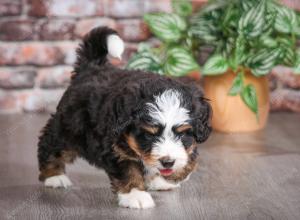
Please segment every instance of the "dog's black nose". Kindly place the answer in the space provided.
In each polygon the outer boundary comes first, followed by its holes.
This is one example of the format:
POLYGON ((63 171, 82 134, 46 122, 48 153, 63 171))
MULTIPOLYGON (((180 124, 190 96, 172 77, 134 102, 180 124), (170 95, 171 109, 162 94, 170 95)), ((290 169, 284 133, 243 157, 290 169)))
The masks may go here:
POLYGON ((164 168, 168 168, 168 169, 172 167, 174 165, 175 161, 176 160, 166 159, 161 159, 159 160, 162 165, 164 168))

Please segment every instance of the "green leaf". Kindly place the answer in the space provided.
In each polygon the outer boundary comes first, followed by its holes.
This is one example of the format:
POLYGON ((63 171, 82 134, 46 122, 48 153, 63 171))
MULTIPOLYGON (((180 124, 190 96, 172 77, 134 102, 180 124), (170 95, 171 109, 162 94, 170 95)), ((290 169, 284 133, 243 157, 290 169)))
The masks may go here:
POLYGON ((260 41, 263 46, 270 48, 274 48, 278 46, 278 45, 277 41, 273 38, 269 36, 264 35, 260 37, 260 41))
POLYGON ((266 14, 265 18, 266 22, 264 26, 264 28, 262 32, 263 34, 268 35, 272 33, 274 28, 274 25, 277 13, 275 12, 271 12, 267 14, 266 14))
POLYGON ((250 10, 245 13, 244 13, 239 22, 239 25, 238 30, 240 34, 249 37, 255 37, 259 36, 262 32, 265 26, 265 21, 266 5, 265 0, 261 0, 256 6, 251 8, 250 10))
POLYGON ((212 0, 214 1, 210 1, 210 3, 205 5, 201 10, 200 13, 206 13, 218 10, 219 9, 221 9, 227 6, 227 5, 232 3, 232 1, 216 0, 212 0))
POLYGON ((149 51, 150 51, 150 45, 147 43, 140 43, 138 46, 138 52, 149 51))
POLYGON ((187 27, 185 20, 178 15, 174 14, 161 13, 157 13, 155 14, 146 14, 144 17, 145 22, 148 24, 152 32, 159 38, 164 41, 169 42, 176 42, 182 37, 182 33, 187 27))
POLYGON ((174 47, 167 52, 167 57, 166 62, 164 65, 164 69, 166 73, 172 76, 178 77, 183 76, 191 72, 191 71, 199 69, 199 67, 197 63, 191 53, 185 49, 181 47, 174 47))
POLYGON ((231 59, 230 63, 232 60, 234 64, 235 60, 234 62, 235 57, 232 56, 232 53, 236 46, 236 42, 234 38, 233 37, 229 37, 225 40, 227 41, 220 41, 218 47, 222 48, 218 50, 222 51, 221 52, 221 53, 224 57, 228 57, 228 59, 231 59))
POLYGON ((294 63, 296 58, 296 54, 294 49, 294 45, 290 39, 283 38, 279 38, 278 40, 280 51, 281 49, 281 53, 279 57, 280 59, 280 63, 289 66, 293 66, 294 63))
POLYGON ((300 61, 293 69, 294 74, 299 75, 300 75, 300 61))
POLYGON ((133 56, 131 58, 128 63, 126 67, 128 69, 132 69, 148 71, 157 73, 162 74, 164 74, 163 73, 160 62, 158 57, 155 56, 155 55, 148 51, 144 51, 136 54, 133 56))
POLYGON ((241 1, 241 3, 243 10, 247 12, 252 8, 255 6, 255 2, 251 0, 247 0, 245 1, 241 1))
POLYGON ((232 63, 232 67, 235 71, 239 65, 244 61, 245 57, 245 40, 243 36, 241 35, 236 39, 235 44, 234 62, 232 63))
POLYGON ((275 65, 276 65, 278 57, 279 57, 281 53, 281 49, 279 48, 277 48, 272 50, 264 49, 263 49, 254 54, 250 57, 248 58, 247 63, 248 67, 252 70, 252 72, 254 75, 259 77, 260 76, 268 74, 275 65))
POLYGON ((175 13, 180 15, 181 16, 189 16, 192 12, 192 5, 190 1, 186 0, 173 0, 172 2, 172 6, 173 10, 175 13))
MULTIPOLYGON (((295 28, 294 26, 294 31, 295 35, 300 36, 300 26, 296 26, 295 28)), ((298 23, 300 24, 300 20, 298 23)))
POLYGON ((240 94, 243 101, 249 108, 251 111, 257 115, 258 115, 258 104, 256 90, 254 86, 250 84, 246 85, 248 86, 245 86, 240 94))
POLYGON ((228 94, 231 96, 235 96, 241 92, 243 88, 243 79, 244 77, 243 72, 239 72, 233 81, 232 87, 231 88, 228 94))
POLYGON ((207 13, 201 14, 203 13, 199 13, 193 16, 190 20, 190 25, 189 32, 196 38, 204 41, 210 43, 216 43, 216 41, 220 38, 222 29, 221 26, 220 18, 220 14, 214 11, 213 12, 207 13), (219 22, 216 25, 215 22, 219 22))
POLYGON ((205 75, 217 75, 222 74, 226 72, 229 66, 228 63, 225 58, 221 55, 215 55, 211 57, 210 57, 205 64, 203 68, 202 73, 205 75))
POLYGON ((300 51, 297 51, 297 53, 294 65, 293 72, 298 75, 300 75, 300 51))
POLYGON ((283 6, 279 6, 281 7, 276 7, 277 13, 276 19, 275 22, 275 26, 274 26, 277 31, 284 33, 292 33, 295 26, 296 27, 298 24, 297 17, 295 12, 293 10, 283 6))
POLYGON ((194 37, 204 41, 207 42, 215 42, 218 38, 218 30, 211 20, 209 20, 199 17, 196 18, 195 17, 191 23, 190 32, 194 37))

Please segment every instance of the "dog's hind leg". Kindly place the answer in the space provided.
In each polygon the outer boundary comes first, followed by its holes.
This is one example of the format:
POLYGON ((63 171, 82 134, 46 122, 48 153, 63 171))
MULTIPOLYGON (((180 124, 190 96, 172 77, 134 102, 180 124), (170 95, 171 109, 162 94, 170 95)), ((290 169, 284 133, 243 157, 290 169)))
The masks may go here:
POLYGON ((60 137, 58 129, 56 129, 54 118, 51 118, 46 126, 43 131, 43 133, 38 144, 38 156, 39 168, 40 172, 39 179, 40 181, 44 181, 45 186, 50 187, 56 188, 58 187, 62 187, 66 188, 72 185, 71 181, 69 179, 65 174, 65 163, 72 163, 75 159, 77 155, 76 151, 72 149, 64 147, 65 144, 62 137, 60 137))

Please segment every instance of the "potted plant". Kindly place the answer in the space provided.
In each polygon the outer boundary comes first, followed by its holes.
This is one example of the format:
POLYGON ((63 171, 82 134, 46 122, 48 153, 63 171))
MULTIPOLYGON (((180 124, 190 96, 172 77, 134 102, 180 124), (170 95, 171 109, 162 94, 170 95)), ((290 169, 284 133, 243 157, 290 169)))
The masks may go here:
POLYGON ((153 13, 144 15, 144 20, 148 25, 151 31, 161 42, 160 46, 151 48, 149 44, 142 43, 139 45, 138 52, 132 56, 127 65, 127 68, 145 70, 173 77, 178 77, 185 76, 189 74, 194 78, 199 79, 200 75, 199 72, 200 68, 195 58, 199 52, 195 49, 198 47, 198 41, 195 40, 190 32, 189 24, 190 25, 189 19, 192 13, 192 4, 187 1, 183 1, 173 0, 172 3, 174 13, 153 13))
POLYGON ((141 47, 137 54, 129 61, 128 67, 148 70, 162 74, 177 76, 185 75, 193 69, 198 69, 196 59, 204 46, 212 48, 211 54, 203 66, 201 71, 204 76, 204 88, 206 97, 210 99, 214 111, 212 123, 214 128, 220 131, 231 132, 251 131, 263 128, 267 120, 269 112, 269 91, 266 76, 275 65, 285 65, 295 68, 295 73, 300 72, 300 53, 296 47, 296 41, 300 33, 300 19, 296 12, 282 5, 275 0, 230 0, 226 1, 220 0, 212 0, 203 8, 191 16, 191 4, 187 1, 173 1, 174 13, 169 14, 163 13, 145 15, 145 20, 154 34, 165 42, 159 48, 145 48, 141 47))

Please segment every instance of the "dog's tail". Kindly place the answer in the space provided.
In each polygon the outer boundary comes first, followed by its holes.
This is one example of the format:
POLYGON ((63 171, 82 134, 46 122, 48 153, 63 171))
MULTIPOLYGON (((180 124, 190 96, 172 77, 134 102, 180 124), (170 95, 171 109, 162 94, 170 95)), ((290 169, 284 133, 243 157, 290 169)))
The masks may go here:
POLYGON ((90 63, 97 65, 101 65, 107 62, 107 53, 113 57, 121 59, 122 54, 124 50, 124 43, 122 39, 118 35, 116 31, 107 27, 97 27, 92 30, 84 37, 82 42, 77 50, 77 60, 75 64, 75 68, 79 68, 84 66, 90 63))

